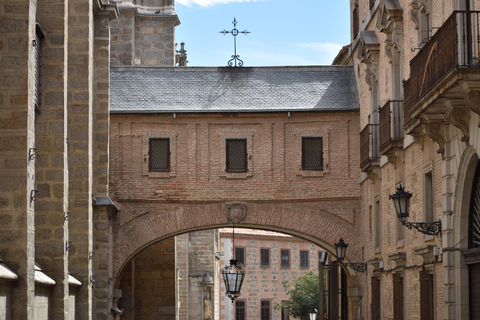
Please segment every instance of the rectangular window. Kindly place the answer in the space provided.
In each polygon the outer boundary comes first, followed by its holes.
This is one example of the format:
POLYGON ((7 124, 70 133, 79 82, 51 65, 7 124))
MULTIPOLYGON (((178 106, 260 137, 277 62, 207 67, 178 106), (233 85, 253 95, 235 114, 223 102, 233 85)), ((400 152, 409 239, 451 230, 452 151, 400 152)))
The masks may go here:
POLYGON ((261 266, 270 266, 270 249, 261 249, 260 253, 261 255, 261 266))
POLYGON ((394 302, 394 317, 392 317, 396 320, 402 320, 404 319, 403 314, 404 304, 403 283, 403 276, 400 274, 393 274, 393 297, 395 297, 394 302))
POLYGON ((308 256, 308 251, 300 251, 300 267, 304 268, 308 268, 309 266, 308 260, 309 254, 308 256))
POLYGON ((149 140, 149 171, 164 172, 170 171, 170 138, 156 138, 149 140))
POLYGON ((433 219, 433 184, 432 171, 425 173, 425 221, 429 222, 434 220, 433 219))
POLYGON ((226 139, 226 172, 247 172, 247 139, 226 139))
POLYGON ((235 259, 239 261, 236 262, 240 265, 245 265, 245 248, 241 247, 235 247, 235 259))
POLYGON ((289 267, 290 265, 290 251, 288 250, 281 250, 281 266, 284 267, 289 267))
POLYGON ((283 306, 286 302, 287 301, 282 301, 281 304, 282 304, 281 315, 281 320, 289 320, 289 315, 284 311, 283 306))
POLYGON ((245 302, 244 300, 237 300, 235 303, 235 319, 238 320, 245 320, 246 317, 245 302))
POLYGON ((40 69, 41 61, 40 63, 41 53, 41 42, 45 37, 38 23, 36 26, 36 30, 34 42, 34 59, 35 63, 34 67, 35 93, 34 97, 35 105, 35 112, 40 112, 40 101, 41 97, 40 86, 40 69))
POLYGON ((372 316, 372 320, 380 320, 381 315, 381 311, 380 307, 381 305, 380 301, 381 297, 380 284, 380 278, 378 277, 372 277, 371 280, 372 299, 371 304, 372 316))
POLYGON ((261 303, 261 320, 270 320, 270 301, 266 300, 262 300, 261 303))
POLYGON ((323 170, 323 139, 320 137, 302 137, 302 170, 323 170))
POLYGON ((375 221, 375 252, 381 252, 381 226, 380 207, 380 202, 377 200, 375 203, 374 209, 375 221))
POLYGON ((420 271, 420 320, 434 320, 434 292, 433 279, 433 275, 429 270, 420 271))

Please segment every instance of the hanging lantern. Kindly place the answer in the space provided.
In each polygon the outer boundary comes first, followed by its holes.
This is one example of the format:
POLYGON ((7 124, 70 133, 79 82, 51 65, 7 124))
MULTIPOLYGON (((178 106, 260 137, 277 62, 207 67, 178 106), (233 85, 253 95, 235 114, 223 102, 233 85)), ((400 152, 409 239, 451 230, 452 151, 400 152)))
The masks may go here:
POLYGON ((398 189, 396 193, 389 196, 390 199, 393 200, 397 216, 401 221, 403 223, 409 216, 409 201, 412 196, 412 193, 408 192, 407 193, 401 185, 397 188, 398 189))
POLYGON ((235 234, 234 223, 233 225, 232 239, 233 253, 233 257, 230 261, 230 265, 224 267, 221 271, 223 280, 224 280, 226 292, 225 293, 233 303, 237 297, 241 295, 241 289, 244 279, 246 272, 243 268, 237 265, 238 260, 235 259, 235 234))
POLYGON ((241 289, 244 279, 246 273, 245 269, 244 269, 237 265, 237 260, 231 258, 230 265, 224 267, 221 271, 222 275, 225 285, 226 294, 233 303, 236 298, 241 295, 241 289))

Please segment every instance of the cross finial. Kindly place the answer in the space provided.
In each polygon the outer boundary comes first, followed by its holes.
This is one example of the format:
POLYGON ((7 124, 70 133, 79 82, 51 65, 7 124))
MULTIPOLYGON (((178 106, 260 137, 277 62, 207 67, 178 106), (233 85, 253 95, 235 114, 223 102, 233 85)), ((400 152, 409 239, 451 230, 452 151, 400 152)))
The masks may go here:
POLYGON ((238 60, 238 65, 239 67, 243 66, 243 61, 238 57, 240 57, 236 52, 236 36, 240 33, 246 34, 250 33, 250 32, 246 30, 242 31, 239 31, 236 27, 237 22, 235 16, 234 19, 232 23, 235 27, 230 31, 224 30, 219 32, 225 35, 230 33, 233 35, 234 39, 234 55, 231 55, 232 59, 228 61, 228 65, 232 67, 237 67, 237 62, 238 60))

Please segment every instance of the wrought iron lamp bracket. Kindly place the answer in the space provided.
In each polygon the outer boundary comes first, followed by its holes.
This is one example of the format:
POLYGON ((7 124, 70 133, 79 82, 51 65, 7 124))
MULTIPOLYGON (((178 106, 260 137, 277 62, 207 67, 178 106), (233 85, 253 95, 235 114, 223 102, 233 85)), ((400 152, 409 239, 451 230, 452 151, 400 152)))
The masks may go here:
POLYGON ((413 228, 424 234, 437 236, 441 234, 441 222, 440 220, 431 222, 409 222, 405 220, 401 220, 402 224, 404 225, 410 230, 413 228))
POLYGON ((362 272, 362 273, 367 271, 367 263, 343 263, 345 266, 349 267, 354 270, 358 272, 362 272))

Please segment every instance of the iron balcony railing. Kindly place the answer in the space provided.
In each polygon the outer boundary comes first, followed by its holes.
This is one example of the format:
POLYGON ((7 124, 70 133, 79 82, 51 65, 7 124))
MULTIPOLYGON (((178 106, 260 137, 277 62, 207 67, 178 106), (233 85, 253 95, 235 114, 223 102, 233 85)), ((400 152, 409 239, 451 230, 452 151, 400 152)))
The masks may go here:
POLYGON ((369 162, 378 161, 380 156, 379 151, 378 133, 379 125, 377 124, 367 124, 360 134, 360 144, 361 168, 365 167, 369 162))
POLYGON ((384 106, 380 108, 379 115, 379 137, 380 149, 385 148, 388 143, 394 141, 399 141, 403 140, 403 133, 402 116, 401 118, 402 111, 402 107, 403 101, 397 100, 389 100, 384 106))
POLYGON ((452 14, 422 48, 419 52, 410 62, 410 78, 404 83, 404 123, 406 126, 411 119, 411 112, 416 103, 441 81, 441 80, 455 68, 466 68, 479 67, 480 37, 480 26, 479 17, 480 11, 454 11, 452 14))

